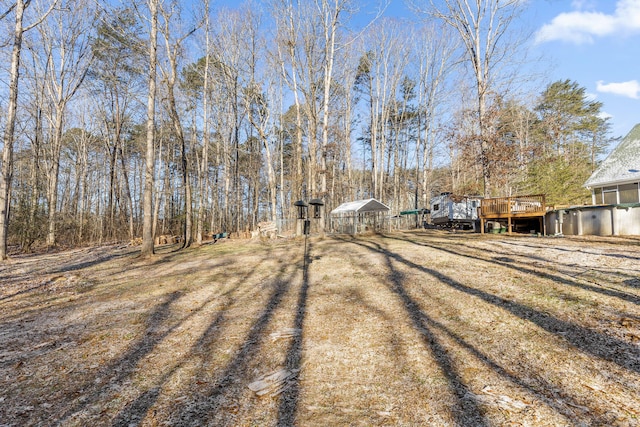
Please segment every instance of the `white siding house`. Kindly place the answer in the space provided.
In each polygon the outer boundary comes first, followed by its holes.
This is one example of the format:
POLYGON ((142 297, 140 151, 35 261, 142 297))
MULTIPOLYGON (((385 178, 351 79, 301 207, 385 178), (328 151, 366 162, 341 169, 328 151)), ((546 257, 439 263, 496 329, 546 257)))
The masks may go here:
POLYGON ((622 235, 640 235, 640 124, 637 124, 631 131, 610 154, 594 172, 584 185, 592 192, 592 206, 578 206, 549 212, 546 217, 546 228, 556 234, 613 236, 622 235))
POLYGON ((635 204, 640 203, 640 124, 638 124, 631 131, 610 154, 594 172, 584 185, 592 191, 592 201, 594 205, 635 204))

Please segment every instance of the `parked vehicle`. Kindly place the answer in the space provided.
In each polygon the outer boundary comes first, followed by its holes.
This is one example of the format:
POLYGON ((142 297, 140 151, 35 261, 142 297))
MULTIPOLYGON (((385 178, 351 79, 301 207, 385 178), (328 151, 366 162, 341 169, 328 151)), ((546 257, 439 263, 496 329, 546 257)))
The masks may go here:
POLYGON ((430 202, 431 222, 434 226, 449 228, 471 229, 478 230, 479 223, 478 210, 481 200, 479 196, 461 196, 446 192, 432 198, 430 202))

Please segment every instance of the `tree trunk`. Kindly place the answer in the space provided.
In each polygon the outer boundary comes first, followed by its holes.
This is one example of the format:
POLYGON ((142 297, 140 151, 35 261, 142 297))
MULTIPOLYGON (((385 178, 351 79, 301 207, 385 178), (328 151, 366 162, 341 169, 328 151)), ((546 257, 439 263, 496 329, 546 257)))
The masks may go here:
POLYGON ((119 147, 119 154, 122 170, 124 185, 125 196, 128 210, 129 232, 129 239, 133 240, 135 236, 134 231, 134 226, 135 222, 134 217, 134 211, 132 195, 131 193, 128 174, 128 169, 122 147, 121 143, 119 147))
POLYGON ((196 224, 196 241, 197 245, 202 245, 203 239, 203 228, 205 212, 205 196, 208 190, 208 174, 209 166, 208 162, 209 132, 209 117, 208 113, 209 103, 209 78, 210 56, 209 51, 210 47, 209 22, 209 1, 205 0, 205 66, 203 80, 203 141, 201 165, 198 178, 199 182, 198 204, 198 208, 196 224))
POLYGON ((146 148, 145 183, 143 199, 143 241, 140 255, 147 256, 154 254, 154 237, 152 233, 153 229, 153 205, 154 167, 155 118, 156 77, 157 55, 158 8, 158 0, 149 0, 149 4, 151 19, 151 28, 149 42, 149 76, 147 110, 146 139, 146 148))
POLYGON ((78 210, 78 240, 82 243, 84 236, 84 229, 85 213, 87 206, 85 199, 87 191, 87 185, 89 169, 88 167, 87 136, 83 131, 81 147, 81 179, 79 188, 78 203, 79 203, 78 210))
POLYGON ((158 153, 158 163, 161 165, 165 165, 166 169, 164 175, 163 187, 163 191, 156 191, 155 198, 153 205, 153 214, 152 231, 152 235, 154 236, 158 235, 157 230, 160 202, 161 197, 163 194, 165 189, 169 186, 168 181, 169 174, 168 161, 163 162, 162 156, 163 146, 162 141, 160 141, 158 153))
MULTIPOLYGON (((330 9, 328 1, 324 0, 322 3, 322 8, 325 15, 320 17, 324 25, 325 47, 324 70, 323 120, 322 127, 321 160, 320 169, 321 179, 319 196, 326 199, 327 193, 327 152, 329 141, 329 127, 330 111, 329 107, 331 91, 333 68, 334 64, 337 28, 339 21, 339 17, 342 10, 338 2, 335 3, 335 9, 330 9)), ((319 226, 320 235, 324 238, 325 232, 325 216, 323 212, 320 217, 319 226)))
POLYGON ((2 173, 0 179, 0 260, 7 260, 7 247, 10 199, 10 190, 13 166, 13 147, 14 141, 19 83, 20 58, 23 34, 23 26, 24 0, 17 0, 15 10, 15 27, 13 39, 13 45, 10 69, 9 94, 9 100, 7 110, 7 118, 3 138, 3 142, 2 173))
POLYGON ((60 154, 62 142, 62 136, 63 118, 65 103, 56 105, 56 116, 54 128, 54 139, 52 144, 51 157, 51 162, 48 173, 49 184, 47 194, 48 202, 48 223, 47 246, 51 248, 56 246, 56 218, 58 191, 58 182, 60 163, 60 154))

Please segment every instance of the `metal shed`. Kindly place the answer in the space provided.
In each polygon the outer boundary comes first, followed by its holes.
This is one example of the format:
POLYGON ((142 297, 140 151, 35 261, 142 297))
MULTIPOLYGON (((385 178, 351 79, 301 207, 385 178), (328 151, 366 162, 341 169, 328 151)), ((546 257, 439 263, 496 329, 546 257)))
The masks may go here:
POLYGON ((371 199, 361 200, 343 203, 333 210, 330 214, 331 223, 330 228, 331 232, 342 234, 356 234, 371 231, 389 231, 389 207, 375 199, 371 199))

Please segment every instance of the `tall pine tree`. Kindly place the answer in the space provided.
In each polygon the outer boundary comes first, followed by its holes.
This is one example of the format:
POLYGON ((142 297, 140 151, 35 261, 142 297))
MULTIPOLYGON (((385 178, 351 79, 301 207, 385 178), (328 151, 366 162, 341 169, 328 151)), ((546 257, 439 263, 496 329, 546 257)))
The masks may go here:
POLYGON ((607 118, 602 117, 602 103, 589 98, 585 88, 570 80, 552 82, 542 94, 538 103, 534 110, 537 114, 537 121, 534 127, 534 137, 539 147, 538 151, 539 155, 529 166, 525 186, 529 192, 546 194, 548 203, 553 204, 578 204, 588 201, 589 194, 582 186, 596 166, 597 156, 602 153, 610 141, 610 125, 607 118))

